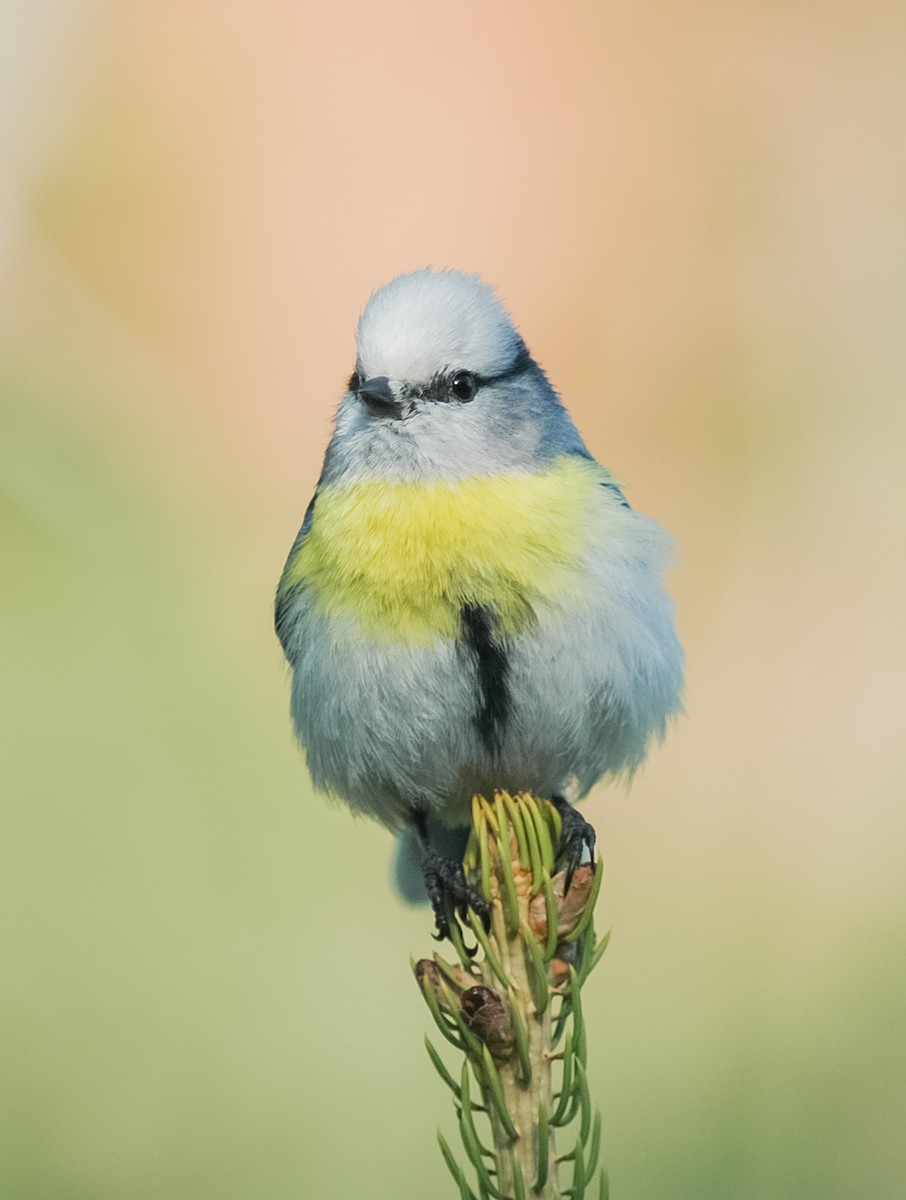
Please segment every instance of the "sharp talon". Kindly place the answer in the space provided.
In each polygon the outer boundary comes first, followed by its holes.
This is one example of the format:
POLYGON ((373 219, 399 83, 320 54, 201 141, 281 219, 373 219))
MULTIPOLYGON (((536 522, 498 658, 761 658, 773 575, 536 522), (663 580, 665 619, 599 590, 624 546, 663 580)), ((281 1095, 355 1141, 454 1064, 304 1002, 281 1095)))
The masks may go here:
POLYGON ((558 856, 565 863, 564 897, 568 893, 576 868, 581 864, 587 852, 588 859, 593 865, 596 839, 595 830, 563 796, 554 796, 551 801, 562 819, 562 833, 558 856))
MULTIPOLYGON (((444 857, 429 841, 425 819, 417 814, 413 820, 421 844, 423 873, 426 887, 435 917, 436 927, 435 940, 442 941, 450 938, 451 924, 458 918, 464 925, 468 923, 468 910, 472 910, 480 917, 486 930, 490 927, 490 909, 483 895, 467 879, 461 863, 444 857)), ((477 953, 477 947, 469 954, 477 953)))

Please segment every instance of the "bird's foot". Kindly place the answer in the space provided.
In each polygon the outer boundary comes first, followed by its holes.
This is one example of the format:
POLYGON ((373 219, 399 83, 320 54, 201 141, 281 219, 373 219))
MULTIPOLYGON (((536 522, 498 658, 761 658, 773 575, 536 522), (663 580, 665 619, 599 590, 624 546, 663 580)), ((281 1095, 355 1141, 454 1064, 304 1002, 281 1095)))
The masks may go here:
POLYGON ((435 939, 440 940, 450 938, 452 924, 458 918, 463 922, 467 921, 470 908, 480 917, 486 930, 490 927, 490 907, 481 892, 468 881, 462 863, 446 857, 431 844, 427 832, 427 822, 422 814, 416 814, 413 818, 421 849, 421 864, 425 885, 436 921, 435 939))
POLYGON ((462 864, 446 858, 432 847, 423 847, 422 867, 426 886, 436 921, 436 940, 443 940, 450 937, 451 924, 457 917, 465 923, 469 907, 480 917, 487 931, 490 923, 490 909, 482 893, 468 882, 462 864))
POLYGON ((593 865, 596 837, 595 830, 563 796, 553 796, 551 802, 561 817, 562 833, 558 856, 565 868, 564 895, 568 893, 574 872, 586 857, 593 865))

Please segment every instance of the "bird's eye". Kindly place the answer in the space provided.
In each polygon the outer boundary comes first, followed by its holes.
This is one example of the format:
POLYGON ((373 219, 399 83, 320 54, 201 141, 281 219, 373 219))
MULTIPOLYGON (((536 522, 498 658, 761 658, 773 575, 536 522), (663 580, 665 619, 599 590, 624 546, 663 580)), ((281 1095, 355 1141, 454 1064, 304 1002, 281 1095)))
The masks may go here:
POLYGON ((477 383, 474 376, 468 371, 460 370, 453 375, 450 381, 450 390, 460 401, 468 401, 473 398, 477 390, 477 383))
POLYGON ((361 384, 361 380, 358 372, 354 371, 348 380, 347 389, 350 392, 357 392, 361 384))

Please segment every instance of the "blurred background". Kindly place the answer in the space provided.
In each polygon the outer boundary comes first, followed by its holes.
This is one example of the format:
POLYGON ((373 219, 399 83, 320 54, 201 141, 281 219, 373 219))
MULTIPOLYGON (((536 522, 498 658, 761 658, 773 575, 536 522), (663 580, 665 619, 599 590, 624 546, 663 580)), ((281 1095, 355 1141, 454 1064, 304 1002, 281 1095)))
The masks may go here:
POLYGON ((427 913, 404 909, 388 888, 389 838, 313 796, 289 729, 287 679, 270 623, 273 587, 316 481, 334 407, 353 364, 353 324, 371 289, 401 271, 430 263, 479 271, 496 285, 596 453, 624 483, 631 502, 669 527, 679 547, 672 583, 689 664, 687 713, 627 793, 603 788, 587 802, 608 868, 601 910, 614 942, 587 991, 593 1092, 604 1108, 605 1156, 620 1200, 898 1198, 906 1192, 906 838, 904 716, 906 337, 906 8, 891 2, 524 4, 302 3, 49 0, 0 9, 0 468, 2 707, 0 1195, 11 1200, 393 1198, 453 1195, 433 1135, 455 1136, 452 1110, 421 1046, 429 1020, 407 964, 433 947, 427 913))

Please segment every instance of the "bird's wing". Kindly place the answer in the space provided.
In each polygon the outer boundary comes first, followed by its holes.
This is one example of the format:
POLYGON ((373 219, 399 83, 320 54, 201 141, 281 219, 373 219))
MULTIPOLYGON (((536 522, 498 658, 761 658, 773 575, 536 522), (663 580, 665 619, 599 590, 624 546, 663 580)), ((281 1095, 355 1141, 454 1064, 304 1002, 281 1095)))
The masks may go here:
POLYGON ((624 495, 619 484, 615 481, 611 479, 606 479, 602 481, 600 486, 606 489, 614 495, 619 501, 622 507, 628 509, 632 509, 624 495))
POLYGON ((275 604, 275 631, 286 654, 288 647, 296 607, 293 602, 296 593, 301 584, 290 579, 290 568, 303 544, 311 528, 318 492, 317 487, 306 510, 302 525, 293 543, 277 588, 275 604))
POLYGON ((597 461, 584 445, 576 456, 593 464, 599 477, 599 485, 606 490, 610 497, 614 497, 618 500, 621 506, 627 509, 632 509, 624 495, 620 484, 613 476, 609 469, 597 461))
POLYGON ((598 478, 599 485, 606 490, 609 498, 616 498, 621 506, 627 509, 632 509, 623 493, 620 483, 615 479, 610 470, 598 461, 582 441, 577 432, 574 429, 576 444, 570 447, 564 448, 564 454, 567 459, 576 458, 592 465, 598 478))

